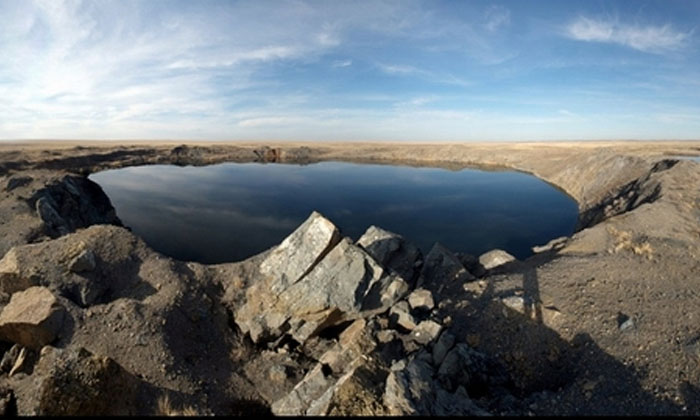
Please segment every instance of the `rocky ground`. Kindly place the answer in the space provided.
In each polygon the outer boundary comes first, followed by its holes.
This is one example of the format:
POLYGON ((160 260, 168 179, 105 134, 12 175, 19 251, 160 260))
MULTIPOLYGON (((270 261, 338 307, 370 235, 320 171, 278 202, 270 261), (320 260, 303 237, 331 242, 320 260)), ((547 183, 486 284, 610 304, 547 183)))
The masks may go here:
POLYGON ((408 414, 455 415, 700 414, 700 163, 674 158, 678 155, 700 155, 700 142, 518 143, 488 144, 325 143, 139 144, 48 142, 0 145, 0 412, 6 415, 147 414, 324 414, 357 415, 408 414), (324 160, 412 164, 457 169, 466 167, 511 168, 532 173, 570 194, 580 205, 579 227, 574 235, 537 248, 534 256, 521 262, 497 250, 481 256, 457 255, 439 244, 422 251, 395 233, 372 226, 354 243, 321 214, 314 213, 280 245, 245 261, 214 265, 175 261, 154 251, 124 227, 101 188, 86 178, 90 173, 109 168, 158 163, 202 165, 221 162, 309 163, 324 160))

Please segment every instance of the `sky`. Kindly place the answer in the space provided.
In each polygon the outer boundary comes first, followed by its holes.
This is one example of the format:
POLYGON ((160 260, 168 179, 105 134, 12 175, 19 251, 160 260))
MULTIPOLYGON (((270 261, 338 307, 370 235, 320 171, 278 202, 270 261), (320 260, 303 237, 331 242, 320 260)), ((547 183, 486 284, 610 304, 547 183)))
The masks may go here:
POLYGON ((113 139, 446 141, 636 139, 700 139, 700 1, 683 0, 637 1, 568 0, 466 1, 377 0, 359 1, 252 0, 244 1, 89 0, 0 0, 0 139, 113 139))

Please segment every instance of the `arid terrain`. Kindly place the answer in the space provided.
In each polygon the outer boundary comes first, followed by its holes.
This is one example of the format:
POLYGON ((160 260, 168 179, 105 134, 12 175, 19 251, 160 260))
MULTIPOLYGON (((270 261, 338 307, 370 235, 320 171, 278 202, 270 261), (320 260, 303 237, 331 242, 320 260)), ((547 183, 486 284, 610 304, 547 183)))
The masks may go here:
POLYGON ((303 414, 377 415, 392 414, 461 415, 700 415, 700 163, 676 156, 700 156, 700 141, 492 143, 324 143, 38 142, 0 144, 0 413, 9 414, 303 414), (174 260, 154 251, 122 225, 107 196, 86 176, 99 170, 146 164, 202 165, 225 162, 309 163, 328 160, 459 168, 514 169, 530 173, 561 189, 577 201, 580 215, 576 234, 543 245, 526 261, 512 260, 495 251, 482 256, 459 255, 439 245, 420 250, 396 233, 372 226, 356 243, 344 237, 330 221, 316 212, 280 245, 244 261, 210 265, 174 260))

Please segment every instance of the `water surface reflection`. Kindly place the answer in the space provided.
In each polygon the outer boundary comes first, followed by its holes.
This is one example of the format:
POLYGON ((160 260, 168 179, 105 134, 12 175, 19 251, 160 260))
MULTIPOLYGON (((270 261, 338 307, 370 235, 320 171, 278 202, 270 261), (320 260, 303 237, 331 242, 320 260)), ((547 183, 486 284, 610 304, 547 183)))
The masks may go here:
POLYGON ((530 255, 530 247, 573 232, 577 216, 577 207, 574 201, 548 184, 532 176, 516 172, 490 172, 478 170, 449 171, 445 169, 327 162, 308 165, 291 165, 248 163, 242 164, 231 163, 200 167, 182 167, 166 165, 143 166, 106 171, 91 175, 91 179, 100 184, 110 198, 121 220, 156 250, 177 259, 213 263, 241 260, 277 244, 307 218, 312 210, 318 210, 341 228, 343 234, 356 239, 372 224, 400 233, 414 242, 426 253, 437 240, 454 251, 478 254, 494 248, 504 249, 521 259, 530 255))

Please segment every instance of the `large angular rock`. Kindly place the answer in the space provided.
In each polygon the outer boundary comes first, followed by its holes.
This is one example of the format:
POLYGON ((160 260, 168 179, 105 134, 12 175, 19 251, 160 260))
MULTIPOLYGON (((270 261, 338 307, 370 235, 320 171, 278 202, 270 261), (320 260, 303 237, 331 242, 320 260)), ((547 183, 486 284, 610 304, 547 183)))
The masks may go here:
POLYGON ((422 253, 414 244, 406 240, 400 235, 387 231, 376 226, 370 226, 364 234, 358 239, 357 244, 367 251, 375 260, 385 267, 396 272, 407 282, 411 284, 417 272, 422 263, 422 253))
POLYGON ((9 294, 26 289, 31 286, 45 286, 56 295, 65 297, 84 308, 97 303, 105 303, 104 298, 114 299, 139 292, 137 286, 146 286, 144 279, 136 274, 147 252, 144 244, 126 229, 107 225, 96 225, 57 239, 33 244, 17 246, 11 249, 0 262, 0 291, 9 294))
POLYGON ((347 368, 355 360, 369 354, 376 346, 376 342, 372 339, 371 334, 364 319, 358 319, 351 324, 340 334, 337 344, 322 355, 319 362, 329 367, 335 373, 341 373, 347 370, 347 368))
POLYGON ((53 238, 96 224, 112 224, 121 226, 121 222, 117 217, 109 199, 98 184, 83 176, 67 175, 36 192, 28 201, 34 205, 37 215, 43 222, 45 233, 53 238))
POLYGON ((283 292, 275 305, 263 317, 270 328, 279 328, 285 320, 289 325, 289 332, 297 341, 302 342, 325 327, 336 324, 345 320, 359 317, 363 310, 371 311, 387 307, 394 301, 381 302, 382 290, 388 287, 394 282, 401 281, 393 275, 388 275, 368 254, 345 238, 322 260, 314 268, 306 277, 283 292))
POLYGON ((431 357, 426 351, 421 351, 409 360, 405 359, 394 364, 387 379, 383 398, 384 404, 391 415, 423 415, 450 416, 488 415, 490 414, 472 402, 464 388, 460 387, 454 392, 450 392, 444 389, 433 379, 435 372, 431 365, 431 357))
POLYGON ((65 313, 65 309, 60 305, 55 297, 46 287, 29 287, 24 291, 13 294, 9 303, 0 314, 0 336, 5 340, 33 349, 38 349, 45 345, 50 343, 55 339, 63 324, 65 313))
POLYGON ((246 303, 236 311, 235 320, 242 330, 249 333, 254 342, 271 341, 283 334, 288 334, 301 343, 326 328, 344 321, 383 311, 407 293, 409 285, 394 272, 388 273, 362 248, 353 244, 347 237, 343 239, 334 246, 337 230, 318 213, 314 214, 279 246, 263 263, 261 270, 267 276, 246 291, 246 303))
POLYGON ((480 255, 479 260, 480 264, 487 270, 490 270, 495 268, 506 264, 516 260, 516 258, 505 251, 499 249, 495 249, 480 255))
POLYGON ((455 254, 440 244, 436 243, 427 255, 421 272, 418 286, 426 288, 438 296, 446 292, 449 294, 461 292, 463 284, 466 282, 475 280, 475 277, 467 271, 455 254))
POLYGON ((360 319, 355 321, 341 333, 337 344, 323 354, 319 359, 319 363, 294 387, 290 393, 272 404, 272 412, 277 415, 323 415, 328 414, 329 408, 337 393, 350 381, 363 370, 357 371, 366 364, 366 358, 376 347, 376 343, 372 338, 371 332, 365 320, 360 319))
POLYGON ((322 364, 319 363, 296 385, 288 395, 272 404, 271 409, 273 413, 278 416, 283 415, 302 415, 306 413, 310 406, 322 396, 336 381, 323 368, 322 364))
POLYGON ((340 233, 333 223, 314 210, 308 219, 278 245, 260 265, 261 274, 271 277, 273 280, 270 285, 272 293, 280 293, 300 279, 334 247, 340 239, 340 233))
POLYGON ((235 312, 235 320, 243 332, 248 332, 253 340, 257 342, 270 334, 268 322, 279 327, 287 320, 286 314, 272 314, 268 312, 276 303, 279 296, 291 286, 307 275, 316 264, 338 243, 340 236, 338 229, 328 220, 318 213, 314 211, 306 221, 301 225, 270 253, 260 266, 260 271, 263 277, 246 291, 246 302, 235 312))

